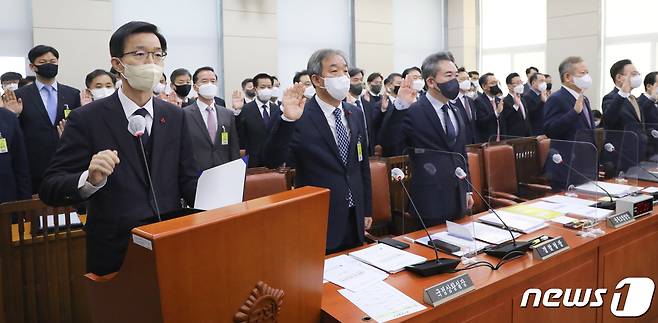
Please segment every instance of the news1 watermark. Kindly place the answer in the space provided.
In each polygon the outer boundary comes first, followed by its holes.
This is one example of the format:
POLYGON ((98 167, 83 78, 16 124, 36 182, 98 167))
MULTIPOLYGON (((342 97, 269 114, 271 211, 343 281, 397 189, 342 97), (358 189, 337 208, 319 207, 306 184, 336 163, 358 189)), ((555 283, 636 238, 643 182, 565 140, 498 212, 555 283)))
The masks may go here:
MULTIPOLYGON (((589 307, 596 308, 604 305, 604 297, 608 292, 606 288, 594 289, 589 288, 585 289, 576 288, 574 289, 566 288, 568 289, 552 288, 545 291, 536 288, 526 289, 523 295, 520 306, 522 308, 532 307, 537 308, 541 306, 548 308, 556 308, 563 307, 570 308, 574 307, 578 308, 589 307), (533 302, 529 305, 531 297, 533 302)), ((655 289, 655 285, 653 280, 647 277, 629 277, 623 279, 617 284, 613 293, 610 307, 611 313, 617 317, 638 317, 644 314, 649 310, 653 297, 655 289), (625 293, 625 301, 622 308, 618 308, 623 297, 625 293), (628 286, 627 292, 623 292, 624 286, 628 286)))

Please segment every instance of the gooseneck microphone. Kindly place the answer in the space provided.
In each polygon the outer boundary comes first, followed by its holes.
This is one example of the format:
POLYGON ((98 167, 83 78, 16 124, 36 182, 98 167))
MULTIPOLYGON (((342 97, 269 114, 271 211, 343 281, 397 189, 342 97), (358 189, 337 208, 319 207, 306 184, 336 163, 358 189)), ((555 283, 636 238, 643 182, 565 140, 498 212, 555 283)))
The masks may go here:
POLYGON ((468 184, 472 191, 476 193, 486 205, 489 211, 493 213, 501 222, 504 227, 509 233, 512 239, 511 242, 504 242, 495 246, 484 249, 486 254, 499 258, 505 258, 508 254, 515 253, 525 253, 531 245, 531 242, 527 241, 516 241, 513 232, 490 204, 473 185, 468 178, 467 173, 460 167, 455 168, 455 175, 458 179, 463 180, 468 184))
POLYGON ((134 137, 138 138, 144 163, 145 165, 146 173, 152 196, 154 200, 154 205, 156 210, 156 214, 159 222, 162 221, 154 187, 152 181, 150 173, 149 165, 147 160, 142 138, 146 130, 146 120, 143 116, 139 115, 132 115, 128 120, 128 130, 134 137))
POLYGON ((405 174, 400 168, 393 168, 391 171, 391 176, 393 180, 400 183, 414 210, 428 238, 428 245, 435 251, 435 259, 418 264, 405 267, 408 270, 422 276, 430 276, 443 273, 453 272, 454 270, 460 262, 461 260, 445 258, 439 258, 437 248, 434 244, 430 234, 420 214, 403 181, 405 174))
MULTIPOLYGON (((608 152, 617 154, 619 157, 626 161, 631 163, 635 163, 623 154, 620 153, 616 151, 615 146, 611 143, 606 143, 603 148, 608 152)), ((638 163, 637 165, 631 165, 641 169, 656 179, 658 179, 658 176, 654 174, 644 167, 638 163)), ((651 131, 653 132, 658 132, 655 129, 651 131)))
POLYGON ((563 165, 583 178, 590 181, 594 185, 598 188, 605 192, 609 199, 609 201, 601 201, 596 204, 596 207, 601 208, 615 210, 615 203, 611 194, 605 189, 598 184, 596 180, 589 180, 589 178, 577 170, 573 167, 563 161, 562 157, 559 153, 555 153, 551 156, 553 163, 559 165, 563 165))

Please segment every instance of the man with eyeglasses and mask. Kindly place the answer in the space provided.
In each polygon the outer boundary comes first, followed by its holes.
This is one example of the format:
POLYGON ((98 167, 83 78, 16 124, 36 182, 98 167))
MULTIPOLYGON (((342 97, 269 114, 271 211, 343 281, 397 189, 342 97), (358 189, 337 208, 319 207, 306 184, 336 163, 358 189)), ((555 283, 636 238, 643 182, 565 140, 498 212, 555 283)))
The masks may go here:
POLYGON ((58 146, 60 135, 69 113, 81 105, 80 91, 76 89, 57 82, 56 77, 58 73, 59 61, 59 52, 53 47, 42 45, 37 45, 29 51, 28 56, 31 70, 36 73, 36 81, 32 84, 18 89, 14 92, 7 91, 5 106, 18 115, 25 140, 33 192, 38 192, 44 173, 50 162, 58 146))
POLYGON ((506 132, 505 121, 502 115, 504 105, 503 100, 499 97, 503 94, 498 81, 493 73, 484 73, 479 79, 479 84, 483 91, 475 100, 476 106, 476 121, 479 137, 479 142, 499 141, 506 132))
POLYGON ((91 102, 83 109, 77 109, 71 113, 59 147, 45 175, 39 196, 46 204, 56 206, 76 204, 85 201, 89 202, 86 230, 87 271, 100 275, 116 272, 121 266, 129 242, 131 228, 157 221, 156 207, 151 193, 155 194, 160 213, 165 213, 179 209, 182 197, 189 206, 194 202, 198 172, 196 168, 183 110, 174 105, 153 96, 153 89, 160 80, 166 55, 167 43, 155 25, 146 22, 132 21, 118 28, 111 37, 109 44, 112 65, 123 81, 121 87, 111 96, 91 102), (141 137, 143 151, 138 138, 128 131, 129 118, 140 116, 145 119, 145 131, 141 137), (153 187, 149 183, 146 173, 148 163, 153 187))

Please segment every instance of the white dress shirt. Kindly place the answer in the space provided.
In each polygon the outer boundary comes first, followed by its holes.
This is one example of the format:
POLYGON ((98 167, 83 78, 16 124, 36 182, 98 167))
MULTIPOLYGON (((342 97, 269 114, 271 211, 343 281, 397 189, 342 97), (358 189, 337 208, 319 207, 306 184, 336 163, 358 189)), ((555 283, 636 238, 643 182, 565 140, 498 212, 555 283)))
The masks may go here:
POLYGON ((208 105, 201 100, 197 100, 196 102, 198 106, 203 120, 206 127, 207 129, 208 127, 208 111, 205 110, 209 107, 210 107, 211 111, 209 112, 214 113, 216 113, 216 107, 214 102, 214 100, 212 105, 208 105))
POLYGON ((445 117, 442 108, 444 105, 448 105, 448 114, 451 122, 457 134, 459 133, 459 125, 455 116, 455 112, 449 105, 449 101, 444 103, 435 98, 429 93, 427 92, 426 97, 431 104, 439 118, 441 122, 443 130, 447 132, 445 117))
POLYGON ((264 117, 264 109, 261 107, 264 105, 266 106, 265 110, 266 110, 269 116, 271 117, 271 113, 270 108, 269 101, 267 102, 263 102, 256 98, 255 101, 259 110, 261 117, 264 117))
POLYGON ((338 106, 341 110, 341 122, 347 131, 348 137, 350 138, 351 131, 349 127, 346 119, 344 110, 342 106, 342 102, 336 107, 329 104, 322 100, 316 95, 315 98, 323 113, 331 130, 337 145, 339 145, 336 130, 336 119, 333 112, 338 106))
MULTIPOLYGON (((141 108, 145 108, 148 113, 145 117, 146 121, 146 128, 149 133, 151 133, 154 112, 153 111, 153 101, 152 97, 147 101, 145 105, 141 107, 139 106, 125 95, 122 87, 118 91, 118 96, 127 120, 134 114, 134 112, 141 108)), ((78 189, 80 194, 83 199, 87 198, 106 185, 107 179, 95 186, 87 181, 88 177, 88 170, 85 170, 81 175, 78 182, 78 189)))
MULTIPOLYGON (((41 98, 45 108, 48 113, 48 90, 44 89, 44 86, 48 86, 47 85, 41 82, 37 79, 36 78, 35 83, 36 85, 41 98)), ((58 86, 57 81, 50 85, 54 88, 55 95, 57 96, 58 90, 58 86)))

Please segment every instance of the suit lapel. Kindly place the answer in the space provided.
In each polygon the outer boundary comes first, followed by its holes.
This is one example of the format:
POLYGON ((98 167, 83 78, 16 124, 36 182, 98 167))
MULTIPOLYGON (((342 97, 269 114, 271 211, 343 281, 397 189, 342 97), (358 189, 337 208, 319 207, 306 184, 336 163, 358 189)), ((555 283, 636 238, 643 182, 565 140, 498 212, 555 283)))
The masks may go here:
POLYGON ((310 116, 316 127, 319 131, 321 136, 334 154, 335 157, 337 158, 341 165, 343 165, 334 136, 333 135, 322 110, 316 100, 317 99, 311 99, 309 103, 310 116))
MULTIPOLYGON (((353 152, 356 153, 356 144, 358 140, 363 141, 363 138, 361 138, 361 132, 357 122, 352 118, 354 118, 352 109, 350 105, 345 103, 341 103, 343 108, 350 132, 350 141, 348 147, 348 158, 347 156, 348 163, 353 152)), ((362 145, 363 148, 363 142, 362 145)))
POLYGON ((146 182, 141 160, 138 155, 135 144, 135 138, 128 132, 127 128, 128 122, 126 118, 120 102, 118 98, 118 94, 115 92, 112 96, 112 100, 108 100, 105 106, 105 117, 103 118, 109 128, 111 133, 118 145, 119 157, 122 161, 127 161, 132 167, 145 186, 146 182))
MULTIPOLYGON (((193 120, 197 123, 197 127, 198 126, 200 131, 204 132, 206 135, 204 136, 208 141, 212 146, 212 144, 209 134, 208 136, 208 131, 203 131, 207 129, 202 117, 200 108, 199 108, 197 102, 193 103, 191 108, 193 120)), ((218 124, 219 126, 219 121, 218 124)))
POLYGON ((167 144, 173 141, 169 137, 169 131, 167 131, 167 119, 168 117, 165 110, 161 106, 160 101, 153 99, 153 110, 154 116, 151 130, 153 145, 151 159, 152 170, 151 171, 152 174, 158 174, 159 167, 162 159, 160 155, 167 149, 167 144))
POLYGON ((440 120, 437 114, 432 105, 426 97, 421 97, 421 107, 426 115, 428 119, 441 139, 449 146, 448 143, 447 136, 440 120))

